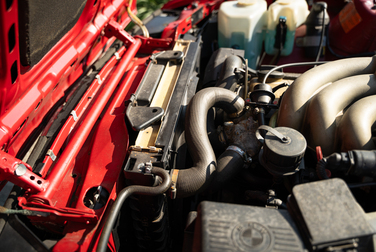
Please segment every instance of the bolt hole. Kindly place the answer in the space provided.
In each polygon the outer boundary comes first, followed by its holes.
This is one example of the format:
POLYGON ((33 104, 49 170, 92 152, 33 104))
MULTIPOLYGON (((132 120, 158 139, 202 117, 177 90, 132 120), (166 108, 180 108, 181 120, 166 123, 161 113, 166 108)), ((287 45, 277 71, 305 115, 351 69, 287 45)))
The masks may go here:
POLYGON ((12 24, 12 25, 9 30, 8 32, 8 36, 9 52, 10 52, 14 49, 16 41, 15 38, 15 24, 12 24))
POLYGON ((36 111, 39 107, 42 101, 41 99, 35 108, 36 111))
POLYGON ((6 9, 9 11, 13 3, 13 0, 6 0, 6 9))
POLYGON ((11 69, 11 79, 13 85, 17 79, 18 75, 17 60, 12 64, 10 71, 11 69))
POLYGON ((31 181, 32 180, 35 180, 35 177, 34 176, 30 176, 31 181))
POLYGON ((39 184, 42 184, 42 182, 43 181, 39 180, 38 179, 37 184, 41 185, 39 184))
POLYGON ((159 110, 156 109, 153 109, 152 112, 155 113, 159 110))
POLYGON ((19 127, 15 132, 13 135, 13 137, 21 130, 26 123, 28 119, 28 116, 22 123, 19 127))

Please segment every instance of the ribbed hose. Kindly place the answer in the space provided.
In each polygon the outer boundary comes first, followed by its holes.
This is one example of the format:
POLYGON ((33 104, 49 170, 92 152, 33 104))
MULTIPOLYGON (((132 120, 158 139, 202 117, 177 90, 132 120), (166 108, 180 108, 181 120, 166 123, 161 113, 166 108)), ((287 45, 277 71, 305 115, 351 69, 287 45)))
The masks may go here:
POLYGON ((185 124, 186 134, 186 139, 189 150, 194 163, 194 166, 188 169, 182 170, 179 171, 176 188, 177 188, 177 197, 188 197, 200 192, 205 189, 213 177, 212 175, 216 170, 217 165, 215 155, 210 143, 206 130, 207 120, 207 114, 209 109, 214 106, 219 107, 229 114, 241 112, 244 107, 245 103, 243 99, 232 92, 222 88, 213 87, 204 89, 197 93, 192 99, 188 107, 185 124))
POLYGON ((239 79, 239 75, 235 73, 236 70, 242 68, 243 62, 241 58, 239 56, 235 55, 230 55, 232 56, 227 57, 222 67, 221 74, 215 87, 219 87, 227 89, 233 91, 235 91, 239 79))
POLYGON ((329 179, 329 178, 326 172, 326 168, 328 164, 326 158, 323 158, 317 162, 316 168, 316 172, 320 180, 321 179, 329 179))
POLYGON ((115 222, 124 202, 127 198, 133 194, 147 195, 154 196, 158 195, 163 193, 169 189, 171 183, 171 179, 169 173, 163 169, 155 167, 153 167, 150 173, 157 175, 161 177, 163 182, 159 185, 155 187, 142 186, 132 185, 134 186, 129 186, 120 191, 108 215, 108 218, 105 223, 98 243, 97 252, 105 252, 107 249, 107 244, 112 230, 115 222))

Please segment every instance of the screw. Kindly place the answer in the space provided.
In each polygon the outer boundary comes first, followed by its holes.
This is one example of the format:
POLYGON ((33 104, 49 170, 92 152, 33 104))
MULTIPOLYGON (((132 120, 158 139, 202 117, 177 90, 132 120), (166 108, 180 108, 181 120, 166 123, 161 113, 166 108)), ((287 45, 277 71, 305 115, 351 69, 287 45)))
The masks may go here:
POLYGON ((22 176, 26 173, 27 169, 27 167, 26 166, 22 164, 18 164, 15 170, 15 172, 14 172, 16 176, 22 176))

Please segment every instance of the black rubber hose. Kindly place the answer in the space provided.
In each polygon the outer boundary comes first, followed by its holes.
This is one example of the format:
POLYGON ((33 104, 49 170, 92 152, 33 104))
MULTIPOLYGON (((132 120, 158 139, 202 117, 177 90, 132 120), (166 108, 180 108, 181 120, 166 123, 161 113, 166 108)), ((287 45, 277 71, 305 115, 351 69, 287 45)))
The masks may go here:
POLYGON ((127 198, 133 194, 147 195, 154 196, 158 195, 163 193, 169 189, 171 184, 171 180, 170 176, 168 172, 161 168, 154 167, 151 169, 151 173, 160 176, 162 179, 162 183, 156 187, 142 186, 135 185, 129 186, 121 190, 112 206, 105 224, 104 225, 100 238, 98 243, 97 252, 105 252, 107 249, 107 244, 112 230, 118 215, 121 209, 124 202, 127 198))
POLYGON ((193 97, 188 106, 185 123, 186 134, 186 139, 189 150, 194 163, 193 167, 179 171, 176 188, 177 188, 177 197, 183 198, 191 196, 204 190, 210 182, 213 177, 212 175, 216 170, 217 165, 215 155, 210 143, 207 133, 207 114, 209 109, 214 106, 219 107, 229 114, 236 113, 240 113, 243 109, 245 104, 244 100, 233 92, 222 88, 213 87, 201 90, 193 97))
POLYGON ((321 179, 329 179, 329 177, 328 177, 326 172, 326 168, 328 164, 326 158, 323 158, 317 162, 316 168, 316 172, 320 180, 321 179))
POLYGON ((244 156, 243 156, 238 152, 230 149, 226 149, 221 155, 218 159, 217 164, 217 169, 211 184, 210 187, 211 192, 214 192, 221 188, 227 181, 242 170, 244 163, 244 156))
POLYGON ((221 71, 221 74, 218 81, 215 87, 219 87, 231 90, 231 91, 235 91, 237 85, 239 80, 239 75, 235 73, 236 69, 238 68, 242 68, 243 63, 241 58, 239 56, 235 55, 230 55, 232 56, 227 57, 223 64, 221 71))

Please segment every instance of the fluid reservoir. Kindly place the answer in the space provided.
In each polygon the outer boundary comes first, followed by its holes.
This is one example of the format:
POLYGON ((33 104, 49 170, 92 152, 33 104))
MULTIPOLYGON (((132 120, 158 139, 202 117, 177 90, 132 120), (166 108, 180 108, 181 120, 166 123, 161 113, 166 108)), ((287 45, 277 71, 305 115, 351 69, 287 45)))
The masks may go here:
POLYGON ((367 52, 376 51, 376 7, 372 0, 354 0, 351 2, 347 3, 337 16, 332 19, 329 26, 329 43, 331 48, 335 53, 345 55, 357 54, 367 52))
POLYGON ((281 48, 280 55, 286 56, 292 53, 294 43, 295 31, 297 27, 303 24, 307 17, 309 13, 307 2, 304 0, 278 0, 269 6, 267 13, 268 18, 268 22, 265 40, 265 49, 266 53, 270 55, 274 55, 278 53, 279 49, 281 48), (283 24, 280 23, 285 21, 285 29, 282 28, 283 24))
POLYGON ((233 1, 223 2, 220 7, 218 14, 218 39, 219 47, 228 47, 238 49, 245 49, 245 56, 248 60, 248 66, 255 69, 259 57, 261 52, 263 39, 263 31, 266 27, 267 22, 266 15, 267 4, 265 0, 241 0, 237 1, 233 1))

